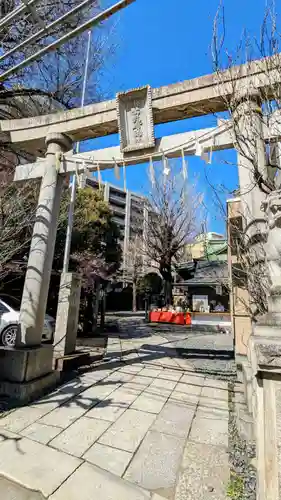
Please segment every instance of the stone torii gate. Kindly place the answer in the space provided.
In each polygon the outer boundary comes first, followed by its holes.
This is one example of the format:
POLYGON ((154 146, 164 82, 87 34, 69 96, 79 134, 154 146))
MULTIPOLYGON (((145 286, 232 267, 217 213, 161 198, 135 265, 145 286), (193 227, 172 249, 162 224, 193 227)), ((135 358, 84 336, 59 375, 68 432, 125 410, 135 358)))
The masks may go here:
MULTIPOLYGON (((234 77, 236 81, 236 91, 240 96, 237 100, 234 112, 247 142, 252 143, 253 133, 244 122, 245 100, 242 93, 249 88, 256 91, 246 97, 251 101, 255 122, 261 133, 255 139, 255 153, 259 160, 258 168, 264 173, 265 168, 264 139, 280 141, 279 130, 263 130, 260 91, 265 90, 267 97, 274 97, 270 90, 273 82, 281 84, 281 75, 270 69, 268 63, 264 72, 262 60, 222 73, 219 78, 215 74, 156 89, 145 87, 117 95, 117 100, 104 102, 65 112, 33 118, 0 122, 0 130, 10 136, 12 143, 19 143, 29 152, 40 156, 46 147, 46 158, 27 165, 21 165, 16 169, 15 182, 35 178, 42 178, 37 210, 25 281, 20 314, 21 336, 16 349, 3 349, 0 372, 4 381, 1 385, 2 393, 17 392, 22 399, 53 383, 57 376, 52 370, 53 346, 43 347, 41 343, 42 332, 53 258, 63 180, 64 175, 74 172, 83 173, 85 169, 92 170, 113 167, 114 160, 130 165, 144 162, 150 157, 161 158, 165 150, 170 157, 176 157, 182 154, 194 154, 198 140, 204 150, 218 150, 236 146, 228 122, 216 128, 186 133, 155 140, 153 125, 226 110, 226 99, 232 97, 234 77), (74 156, 70 152, 73 141, 102 136, 119 131, 120 135, 120 147, 74 156)), ((252 191, 255 197, 247 200, 251 205, 251 218, 263 220, 260 204, 265 198, 256 186, 252 191)), ((249 159, 240 156, 238 160, 241 189, 249 183, 251 169, 249 159)), ((262 472, 261 481, 265 483, 264 447, 260 447, 259 459, 262 472)), ((269 500, 265 493, 259 500, 269 500)), ((247 219, 245 229, 252 226, 247 219)), ((280 499, 275 495, 270 500, 280 499)), ((266 492, 262 485, 260 491, 266 492)), ((263 436, 266 431, 263 425, 263 436)))

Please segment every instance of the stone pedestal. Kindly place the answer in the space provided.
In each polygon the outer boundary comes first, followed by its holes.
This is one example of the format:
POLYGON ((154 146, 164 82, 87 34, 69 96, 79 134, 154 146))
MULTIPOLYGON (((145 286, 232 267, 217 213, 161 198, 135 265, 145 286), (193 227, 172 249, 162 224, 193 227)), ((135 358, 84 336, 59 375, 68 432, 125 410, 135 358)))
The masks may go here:
POLYGON ((76 347, 80 302, 81 284, 81 278, 77 275, 73 273, 63 273, 61 279, 57 313, 56 322, 56 327, 54 341, 55 358, 61 358, 66 355, 74 352, 76 347))
MULTIPOLYGON (((272 336, 271 326, 268 327, 268 336, 258 335, 262 332, 265 333, 265 324, 257 326, 256 333, 253 337, 251 345, 251 350, 253 369, 255 375, 254 398, 255 434, 256 438, 257 456, 258 486, 257 496, 258 500, 281 500, 281 341, 280 336, 276 337, 272 336)), ((278 331, 281 332, 281 324, 278 331)))
POLYGON ((0 395, 6 396, 23 401, 27 401, 42 394, 43 391, 56 385, 59 375, 57 372, 52 371, 53 347, 49 345, 33 348, 14 348, 0 347, 0 395))

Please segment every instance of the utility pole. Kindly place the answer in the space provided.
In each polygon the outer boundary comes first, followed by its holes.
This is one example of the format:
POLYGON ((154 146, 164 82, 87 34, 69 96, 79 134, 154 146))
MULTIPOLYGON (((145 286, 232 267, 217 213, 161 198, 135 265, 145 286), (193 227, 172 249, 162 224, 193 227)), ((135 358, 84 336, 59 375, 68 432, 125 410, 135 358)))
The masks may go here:
MULTIPOLYGON (((68 218, 68 222, 66 236, 65 248, 63 266, 63 273, 68 273, 71 244, 73 225, 74 212, 75 206, 76 194, 77 178, 77 174, 73 174, 71 184, 71 195, 69 207, 68 218)), ((81 102, 81 107, 84 108, 86 90, 87 84, 88 71, 90 50, 91 40, 91 32, 89 29, 88 34, 88 39, 86 57, 83 82, 81 102)), ((79 140, 76 144, 76 154, 78 154, 80 150, 80 144, 79 140)))

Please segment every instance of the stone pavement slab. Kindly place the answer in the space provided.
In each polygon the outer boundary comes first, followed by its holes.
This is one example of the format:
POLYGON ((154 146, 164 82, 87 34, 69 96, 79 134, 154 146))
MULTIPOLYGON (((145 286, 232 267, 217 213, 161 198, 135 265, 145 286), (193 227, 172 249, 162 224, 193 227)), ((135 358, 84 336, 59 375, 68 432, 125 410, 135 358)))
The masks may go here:
POLYGON ((70 425, 76 420, 86 413, 87 409, 79 405, 75 402, 71 401, 71 402, 65 404, 55 409, 46 415, 38 421, 38 423, 51 426, 58 427, 62 429, 66 428, 70 425))
POLYGON ((106 421, 84 417, 83 416, 62 432, 50 442, 50 446, 80 458, 85 452, 106 430, 111 423, 106 421))
POLYGON ((151 496, 150 493, 111 474, 90 464, 84 463, 67 480, 50 498, 50 500, 92 500, 96 499, 103 500, 150 500, 151 496))
MULTIPOLYGON (((171 388, 163 387, 164 384, 158 385, 153 383, 146 388, 145 387, 145 392, 148 393, 153 396, 161 396, 166 398, 167 399, 170 397, 173 391, 171 388)), ((157 381, 157 379, 154 380, 157 381)), ((166 381, 169 382, 171 381, 166 381)))
POLYGON ((141 370, 143 370, 143 365, 138 365, 137 367, 134 363, 134 365, 129 365, 129 364, 119 369, 119 372, 130 373, 135 374, 140 373, 141 370))
POLYGON ((118 419, 135 400, 139 396, 139 391, 130 388, 124 389, 122 385, 122 387, 114 391, 110 396, 110 405, 106 400, 101 402, 89 411, 86 415, 91 418, 96 418, 113 422, 118 419))
POLYGON ((19 484, 8 479, 0 476, 0 498, 4 500, 46 500, 40 492, 33 490, 28 489, 19 484))
POLYGON ((172 391, 175 387, 177 384, 178 383, 174 380, 167 380, 160 378, 156 378, 150 385, 150 387, 154 388, 165 388, 163 389, 172 391))
POLYGON ((169 380, 176 381, 176 382, 180 380, 182 376, 182 372, 181 370, 177 370, 167 369, 165 368, 159 373, 158 378, 161 378, 165 380, 169 380))
POLYGON ((8 439, 0 443, 0 468, 1 474, 20 483, 26 487, 41 491, 46 496, 52 494, 80 464, 81 462, 78 458, 72 457, 66 454, 26 438, 23 438, 18 441, 8 439))
POLYGON ((155 415, 150 413, 146 413, 142 411, 132 410, 134 409, 128 409, 105 433, 99 441, 100 443, 133 453, 137 448, 155 419, 155 415))
POLYGON ((183 407, 184 406, 189 407, 195 411, 197 406, 199 402, 199 395, 194 394, 190 394, 186 392, 179 392, 175 390, 176 391, 173 391, 169 399, 170 404, 171 403, 181 403, 183 407))
POLYGON ((168 401, 152 425, 151 430, 166 434, 184 438, 188 435, 192 421, 194 416, 195 410, 194 408, 189 408, 179 402, 170 402, 168 401))
POLYGON ((134 384, 139 385, 143 387, 143 389, 152 383, 154 379, 152 378, 154 377, 145 376, 144 378, 142 375, 143 371, 143 369, 141 373, 136 375, 129 381, 127 385, 129 386, 134 384))
POLYGON ((167 435, 154 431, 149 431, 142 443, 125 474, 126 479, 135 483, 150 491, 156 492, 167 498, 173 498, 173 492, 175 487, 178 469, 180 465, 185 440, 179 437, 167 435))
MULTIPOLYGON (((40 421, 40 423, 65 428, 72 424, 76 420, 85 414, 90 408, 104 400, 106 398, 110 399, 109 396, 118 386, 118 384, 102 382, 97 384, 87 389, 74 398, 55 409, 43 417, 40 421)), ((106 403, 109 404, 110 400, 106 403)))
POLYGON ((177 384, 175 388, 175 391, 188 394, 189 395, 193 395, 198 396, 201 394, 202 390, 202 385, 197 385, 184 382, 186 383, 183 383, 181 382, 177 384))
POLYGON ((155 378, 160 375, 163 371, 163 369, 161 368, 158 369, 154 368, 144 368, 141 373, 141 376, 143 376, 155 378))
POLYGON ((133 454, 128 452, 100 444, 101 443, 94 443, 89 450, 82 457, 89 462, 118 476, 122 476, 125 470, 133 456, 133 454))
POLYGON ((191 373, 187 373, 183 375, 181 379, 181 383, 182 383, 190 385, 202 387, 205 383, 205 376, 197 374, 191 373))
POLYGON ((37 407, 26 406, 13 411, 6 416, 0 418, 0 431, 2 427, 16 433, 19 432, 33 423, 37 420, 41 418, 47 411, 43 406, 37 407))
POLYGON ((228 391, 228 382, 223 380, 218 380, 210 378, 206 378, 204 384, 205 387, 209 387, 221 389, 228 391))
POLYGON ((188 441, 185 447, 183 459, 175 496, 175 500, 226 500, 226 494, 229 475, 228 455, 225 450, 219 447, 196 443, 188 441))
POLYGON ((207 408, 217 410, 225 410, 228 414, 228 390, 221 389, 207 386, 208 387, 204 386, 201 393, 200 398, 199 405, 207 408))
POLYGON ((215 408, 207 406, 201 402, 197 407, 196 416, 208 419, 215 420, 219 420, 228 422, 229 418, 229 410, 225 408, 223 409, 219 408, 215 408))
POLYGON ((134 373, 127 373, 123 371, 117 370, 115 371, 105 379, 107 383, 108 382, 120 383, 128 382, 134 377, 134 373))
POLYGON ((223 419, 219 419, 209 418, 205 415, 199 415, 197 414, 193 422, 190 434, 189 439, 198 443, 203 443, 211 445, 222 446, 226 448, 228 447, 228 421, 223 419))
POLYGON ((167 396, 158 394, 151 394, 148 389, 147 391, 145 391, 140 395, 138 397, 132 405, 131 408, 134 409, 147 412, 152 413, 158 414, 162 409, 167 400, 167 396))
POLYGON ((220 389, 216 387, 204 386, 202 390, 201 396, 207 398, 211 401, 212 400, 220 402, 224 402, 228 403, 228 392, 227 388, 225 389, 220 389))
POLYGON ((47 444, 50 441, 61 432, 61 428, 51 426, 38 423, 35 422, 25 429, 21 431, 21 435, 33 440, 39 442, 43 444, 47 444))

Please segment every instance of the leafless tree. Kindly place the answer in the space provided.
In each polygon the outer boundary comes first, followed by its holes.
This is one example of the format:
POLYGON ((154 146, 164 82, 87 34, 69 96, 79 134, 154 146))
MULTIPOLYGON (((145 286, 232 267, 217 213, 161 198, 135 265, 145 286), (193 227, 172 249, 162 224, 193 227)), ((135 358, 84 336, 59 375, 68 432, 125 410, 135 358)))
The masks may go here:
MULTIPOLYGON (((240 294, 239 300, 247 315, 251 317, 252 321, 256 321, 258 317, 267 312, 267 298, 269 286, 268 277, 263 266, 257 264, 257 262, 264 262, 266 258, 265 249, 264 245, 260 244, 256 247, 248 242, 249 237, 242 228, 245 226, 244 219, 244 215, 241 203, 238 198, 238 207, 235 211, 235 215, 228 214, 229 251, 231 259, 231 286, 229 291, 231 292, 234 287, 244 290, 249 289, 251 293, 246 293, 240 294), (259 254, 257 256, 257 247, 259 254)), ((259 241, 263 240, 260 236, 259 241)))
POLYGON ((280 136, 281 120, 281 114, 280 110, 281 100, 281 35, 278 25, 278 18, 274 0, 268 1, 261 27, 259 39, 250 35, 245 28, 236 48, 231 52, 226 48, 225 43, 227 31, 224 6, 222 0, 215 17, 213 28, 212 53, 213 65, 214 70, 217 74, 218 85, 225 100, 225 107, 228 111, 233 127, 232 131, 235 147, 245 168, 251 171, 251 185, 246 186, 250 190, 256 186, 266 194, 280 186, 281 151, 277 143, 280 136), (248 78, 245 86, 245 78, 253 73, 253 63, 260 76, 248 78), (242 101, 244 105, 237 111, 237 103, 242 101), (260 121, 256 119, 257 113, 262 116, 262 127, 260 121), (258 91, 261 80, 264 84, 262 90, 258 91), (256 106, 253 102, 253 94, 256 99, 256 106), (228 77, 226 86, 225 79, 226 73, 228 77), (262 147, 256 146, 260 142, 262 147), (260 105, 260 99, 262 103, 262 109, 260 105))
MULTIPOLYGON (((40 96, 46 99, 36 99, 34 104, 37 108, 37 115, 41 112, 45 113, 48 106, 52 108, 54 100, 66 108, 80 105, 80 98, 86 49, 87 33, 83 33, 53 51, 49 52, 38 61, 19 71, 4 82, 2 87, 3 97, 8 98, 16 96, 34 98, 40 96)), ((38 36, 26 46, 15 51, 12 55, 5 58, 1 68, 4 71, 19 63, 25 58, 48 45, 50 41, 63 35, 75 28, 98 11, 100 4, 99 0, 95 0, 86 8, 77 12, 62 23, 58 24, 48 31, 47 35, 39 31, 38 24, 48 25, 81 3, 81 0, 38 0, 36 4, 36 15, 38 22, 36 23, 28 10, 22 13, 15 23, 9 24, 0 31, 0 40, 3 52, 7 53, 32 35, 39 32, 38 36)), ((92 45, 89 69, 88 97, 92 102, 99 97, 99 90, 98 77, 105 61, 105 57, 109 55, 113 48, 112 40, 108 42, 109 34, 108 30, 96 28, 92 35, 92 45)), ((1 2, 2 11, 7 14, 15 8, 15 2, 5 0, 1 2)))
POLYGON ((194 185, 187 187, 182 178, 177 175, 172 175, 172 169, 168 168, 166 172, 157 172, 154 185, 147 202, 147 214, 146 227, 144 233, 144 250, 145 254, 150 261, 151 266, 157 267, 164 281, 164 295, 166 304, 170 305, 172 302, 173 265, 178 263, 184 256, 186 245, 192 241, 198 232, 200 225, 200 210, 202 203, 202 195, 196 194, 194 185))
MULTIPOLYGON (((223 1, 221 2, 214 21, 212 48, 212 54, 214 70, 217 74, 218 85, 225 100, 225 107, 228 111, 232 127, 233 143, 238 155, 238 167, 240 182, 241 213, 239 226, 234 227, 237 262, 233 267, 233 276, 237 282, 248 286, 249 294, 248 311, 253 320, 266 311, 269 284, 265 267, 266 258, 264 245, 266 240, 265 221, 260 209, 262 202, 269 193, 281 187, 281 149, 278 143, 281 129, 281 61, 280 46, 281 39, 276 8, 274 0, 269 0, 266 7, 259 38, 252 37, 245 29, 241 38, 232 52, 226 49, 227 26, 223 1), (254 66, 259 75, 252 76, 254 66), (228 74, 228 80, 226 85, 225 78, 228 74)), ((222 215, 226 217, 224 208, 220 207, 222 215)), ((215 194, 216 202, 219 197, 215 194)))
POLYGON ((18 272, 22 271, 25 266, 25 258, 28 252, 31 237, 34 223, 36 207, 36 198, 38 191, 38 183, 32 183, 28 185, 18 186, 11 184, 0 189, 0 240, 1 244, 0 259, 0 280, 2 280, 15 271, 18 272))
MULTIPOLYGON (((86 32, 53 52, 47 53, 44 57, 0 84, 0 120, 33 116, 80 106, 82 85, 86 53, 87 36, 86 32)), ((20 241, 20 245, 27 245, 30 237, 35 207, 31 200, 35 193, 30 185, 15 187, 11 186, 16 165, 34 159, 24 148, 10 142, 10 137, 0 131, 0 207, 2 215, 0 232, 1 254, 0 265, 7 263, 8 258, 16 258, 19 248, 11 243, 13 234, 22 236, 14 241, 20 241), (5 218, 3 214, 3 207, 5 207, 5 218)), ((108 28, 98 28, 93 31, 89 61, 86 99, 85 103, 100 100, 102 91, 99 80, 106 64, 115 47, 111 36, 112 26, 109 22, 108 28)), ((24 49, 18 50, 1 64, 1 70, 5 71, 39 49, 47 45, 51 40, 68 32, 99 9, 99 0, 93 0, 89 8, 79 12, 62 25, 59 25, 46 35, 38 37, 24 49)), ((39 30, 38 25, 34 22, 27 9, 17 21, 0 30, 1 53, 6 53, 39 30)), ((36 15, 41 22, 46 25, 79 4, 81 0, 38 0, 36 4, 36 15)), ((8 14, 16 7, 17 1, 1 0, 0 7, 1 16, 8 14)))
MULTIPOLYGON (((39 115, 80 106, 82 86, 86 53, 87 33, 83 33, 54 51, 49 52, 36 62, 18 72, 0 84, 0 119, 20 118, 39 115)), ((92 40, 88 71, 87 93, 85 103, 97 101, 101 99, 102 92, 99 80, 105 66, 105 62, 114 51, 115 47, 111 36, 112 28, 109 23, 109 28, 95 29, 92 34, 92 40)), ((89 18, 99 7, 99 0, 94 0, 88 9, 80 11, 64 22, 53 28, 47 36, 43 34, 35 38, 34 41, 5 59, 1 64, 1 68, 4 72, 33 53, 49 44, 51 40, 62 35, 75 28, 84 20, 89 18)), ((9 24, 0 30, 0 41, 2 53, 7 53, 39 30, 28 9, 13 24, 9 24)), ((79 4, 81 0, 39 0, 36 4, 36 16, 42 24, 46 25, 55 20, 79 4)), ((0 166, 5 169, 9 168, 13 169, 16 164, 24 160, 27 155, 25 150, 10 143, 9 139, 4 133, 0 134, 0 166)), ((8 0, 2 0, 1 5, 2 16, 8 14, 15 8, 15 2, 8 0)))

